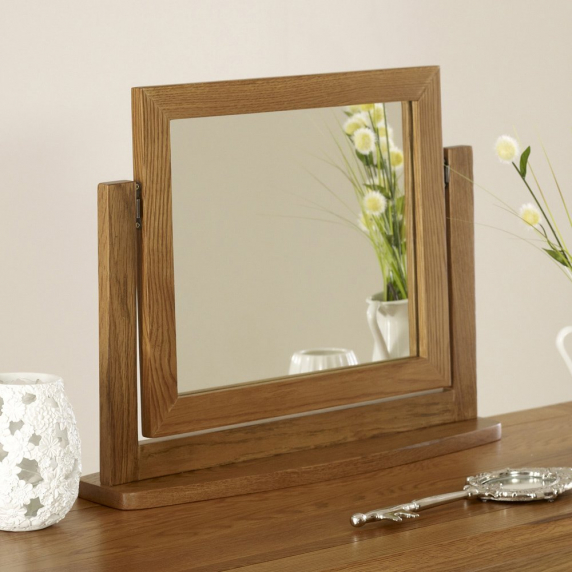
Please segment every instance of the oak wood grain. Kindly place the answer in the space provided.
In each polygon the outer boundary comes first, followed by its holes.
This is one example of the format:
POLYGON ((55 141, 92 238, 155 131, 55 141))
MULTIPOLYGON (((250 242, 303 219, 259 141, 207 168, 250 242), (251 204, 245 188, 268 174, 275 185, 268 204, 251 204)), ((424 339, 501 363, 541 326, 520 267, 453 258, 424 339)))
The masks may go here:
POLYGON ((97 475, 82 477, 81 484, 81 497, 115 508, 127 510, 141 509, 180 503, 201 501, 210 499, 290 487, 308 483, 321 482, 360 473, 364 473, 478 446, 500 439, 501 428, 499 422, 474 419, 468 421, 446 424, 415 431, 384 435, 369 439, 307 450, 221 466, 175 474, 108 487, 102 486, 97 475))
POLYGON ((186 436, 147 440, 140 443, 139 478, 143 479, 172 473, 175 466, 180 472, 228 464, 366 439, 386 434, 391 434, 423 428, 448 422, 455 407, 455 394, 451 390, 443 394, 435 393, 407 397, 403 402, 397 400, 271 422, 263 424, 186 436))
POLYGON ((368 401, 434 388, 449 387, 451 383, 450 369, 445 220, 440 104, 439 71, 436 67, 394 70, 378 70, 365 72, 137 88, 133 90, 133 123, 134 177, 142 185, 143 221, 140 237, 140 349, 143 434, 150 437, 159 437, 368 401), (410 101, 412 113, 404 119, 411 122, 412 142, 412 172, 415 180, 416 304, 418 311, 417 329, 419 356, 398 361, 372 364, 312 375, 304 375, 182 395, 178 395, 177 380, 169 120, 205 116, 346 105, 348 101, 410 101))
POLYGON ((475 291, 474 238, 474 226, 473 171, 472 148, 467 146, 445 148, 445 159, 452 169, 449 183, 446 188, 447 244, 450 316, 451 338, 451 358, 452 376, 454 380, 456 416, 458 420, 474 418, 477 414, 476 310, 475 291))
POLYGON ((161 419, 178 399, 176 375, 176 349, 173 246, 170 153, 170 124, 159 108, 140 90, 132 90, 134 178, 141 186, 142 227, 138 235, 138 301, 142 431, 145 436, 155 436, 161 423, 161 419))
MULTIPOLYGON (((255 459, 267 456, 270 445, 264 440, 265 435, 275 441, 275 455, 321 446, 325 443, 341 443, 373 437, 386 433, 409 431, 424 417, 427 424, 416 428, 429 427, 434 417, 446 418, 447 413, 454 404, 454 392, 445 394, 450 400, 434 399, 432 395, 417 396, 408 401, 413 407, 403 415, 395 415, 396 402, 390 402, 364 407, 343 410, 322 415, 318 421, 312 416, 273 423, 270 430, 256 426, 222 432, 209 433, 190 437, 178 437, 166 440, 149 440, 141 442, 139 478, 144 479, 171 473, 171 467, 175 465, 183 471, 255 459), (300 434, 309 442, 301 442, 300 434), (351 427, 354 432, 348 433, 347 427, 351 427), (425 412, 423 416, 419 416, 418 410, 425 412), (229 450, 236 452, 229 456, 229 450)), ((506 427, 562 416, 572 415, 572 402, 544 408, 521 411, 502 415, 503 431, 506 435, 506 427)))
POLYGON ((138 474, 137 381, 136 346, 136 280, 137 272, 135 226, 135 183, 127 181, 101 183, 98 188, 99 325, 100 451, 100 480, 108 486, 135 480, 138 474))
POLYGON ((104 571, 179 572, 185 571, 210 572, 241 568, 246 572, 324 571, 341 570, 427 571, 476 570, 567 570, 570 560, 570 524, 572 520, 572 494, 564 495, 554 503, 532 503, 522 504, 463 501, 424 511, 420 519, 400 525, 380 524, 353 530, 348 524, 350 514, 459 488, 467 475, 508 466, 571 466, 572 452, 572 403, 500 416, 503 427, 503 440, 484 446, 374 472, 304 486, 189 504, 139 511, 119 511, 96 505, 70 512, 62 522, 45 530, 22 534, 0 533, 0 568, 3 572, 104 571))
POLYGON ((321 107, 334 107, 350 105, 359 102, 393 102, 418 100, 423 96, 428 84, 439 70, 438 66, 426 66, 380 70, 252 79, 243 80, 142 87, 138 89, 155 102, 169 120, 186 118, 305 109, 321 107))
POLYGON ((417 263, 416 258, 416 235, 415 186, 413 164, 413 154, 412 143, 414 139, 411 101, 403 101, 402 106, 402 128, 404 144, 403 149, 404 158, 403 175, 405 206, 405 213, 407 249, 408 302, 409 320, 409 342, 411 355, 418 355, 418 318, 416 272, 417 263))
POLYGON ((439 71, 437 70, 427 85, 422 97, 416 101, 412 101, 413 167, 415 186, 416 281, 419 340, 418 355, 426 358, 438 368, 445 383, 451 384, 448 303, 446 221, 443 217, 445 210, 442 139, 439 71))

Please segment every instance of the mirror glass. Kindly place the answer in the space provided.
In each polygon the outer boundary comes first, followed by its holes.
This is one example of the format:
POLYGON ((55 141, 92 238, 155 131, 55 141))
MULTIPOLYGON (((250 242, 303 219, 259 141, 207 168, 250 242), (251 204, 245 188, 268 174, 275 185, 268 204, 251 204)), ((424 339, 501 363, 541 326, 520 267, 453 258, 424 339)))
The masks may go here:
POLYGON ((358 104, 342 108, 326 108, 175 120, 171 121, 172 194, 178 387, 180 393, 219 387, 409 356, 409 314, 407 296, 406 186, 404 163, 411 140, 403 135, 401 102, 385 104, 358 104))

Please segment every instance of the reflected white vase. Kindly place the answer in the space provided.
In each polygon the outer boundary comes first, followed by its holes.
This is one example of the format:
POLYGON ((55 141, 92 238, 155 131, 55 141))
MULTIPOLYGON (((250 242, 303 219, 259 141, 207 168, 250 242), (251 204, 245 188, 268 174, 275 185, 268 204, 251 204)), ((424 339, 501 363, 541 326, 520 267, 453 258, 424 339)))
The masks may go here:
POLYGON ((572 359, 564 346, 564 342, 568 335, 572 333, 572 326, 567 326, 562 329, 558 334, 556 340, 556 344, 557 348, 562 356, 571 374, 572 374, 572 359))
POLYGON ((358 361, 353 351, 345 348, 315 348, 295 352, 292 356, 289 370, 289 374, 293 375, 312 372, 351 366, 358 365, 358 361))
POLYGON ((409 357, 410 353, 409 340, 409 320, 408 299, 388 302, 380 300, 380 294, 367 298, 367 318, 374 342, 372 361, 379 361, 409 357))
POLYGON ((0 531, 26 531, 42 529, 57 523, 68 513, 77 497, 81 470, 80 442, 73 411, 65 393, 62 378, 53 375, 30 373, 0 373, 0 531))

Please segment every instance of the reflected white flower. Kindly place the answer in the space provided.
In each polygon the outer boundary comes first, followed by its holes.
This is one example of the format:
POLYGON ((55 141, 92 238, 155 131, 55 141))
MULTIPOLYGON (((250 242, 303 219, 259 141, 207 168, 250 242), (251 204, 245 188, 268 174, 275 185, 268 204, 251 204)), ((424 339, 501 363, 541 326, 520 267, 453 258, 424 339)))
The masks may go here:
POLYGON ((390 160, 391 166, 395 169, 399 169, 403 167, 404 161, 404 157, 402 151, 396 147, 390 150, 390 160))
POLYGON ((360 230, 366 235, 371 238, 373 233, 373 238, 376 239, 380 232, 379 226, 372 215, 362 212, 357 219, 357 224, 360 230))
POLYGON ((366 219, 363 212, 358 216, 357 221, 358 226, 365 234, 369 235, 369 230, 367 226, 366 219))
POLYGON ((536 206, 532 203, 528 203, 521 206, 519 213, 519 215, 526 224, 531 227, 538 228, 540 224, 541 220, 541 216, 540 212, 536 206))
POLYGON ((496 140, 495 147, 495 151, 500 161, 504 163, 512 163, 519 154, 519 146, 517 141, 513 138, 507 135, 503 135, 496 140))
POLYGON ((367 127, 363 127, 355 131, 353 138, 354 144, 357 151, 364 155, 371 153, 375 148, 375 134, 371 129, 367 127))
POLYGON ((373 124, 379 127, 380 126, 384 125, 385 113, 383 104, 376 103, 371 110, 368 111, 371 116, 373 124))
POLYGON ((373 216, 378 216, 382 214, 386 211, 387 205, 387 201, 383 195, 376 191, 370 191, 365 194, 362 201, 363 207, 366 213, 373 216))
POLYGON ((394 148, 394 143, 392 139, 390 137, 389 141, 385 138, 381 138, 379 141, 379 146, 381 150, 384 155, 387 154, 388 148, 390 150, 394 148))
POLYGON ((382 170, 381 172, 376 171, 374 176, 373 177, 368 175, 366 179, 366 185, 374 186, 378 186, 385 187, 386 185, 385 174, 382 170))
POLYGON ((344 132, 349 135, 352 135, 359 129, 367 126, 367 118, 361 113, 357 113, 348 118, 345 122, 343 126, 344 132))
POLYGON ((388 137, 391 141, 393 138, 393 129, 391 126, 387 125, 387 129, 384 124, 377 126, 377 129, 380 140, 387 140, 388 137))

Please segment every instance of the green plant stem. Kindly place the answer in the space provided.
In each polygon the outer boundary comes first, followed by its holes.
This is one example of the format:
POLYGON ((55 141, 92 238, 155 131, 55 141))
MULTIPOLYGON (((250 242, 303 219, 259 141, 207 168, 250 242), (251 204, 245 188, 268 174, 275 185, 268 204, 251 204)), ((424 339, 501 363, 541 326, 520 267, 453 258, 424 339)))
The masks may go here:
POLYGON ((522 175, 519 169, 513 161, 512 164, 515 169, 524 183, 539 208, 551 230, 559 246, 563 250, 565 250, 559 239, 558 235, 554 229, 551 223, 549 218, 546 214, 542 206, 538 200, 535 194, 524 177, 522 175))
POLYGON ((533 177, 539 192, 542 198, 556 230, 561 241, 565 248, 565 242, 562 234, 558 226, 557 221, 552 212, 550 208, 550 205, 546 198, 538 180, 536 176, 533 167, 529 162, 529 170, 533 177))

